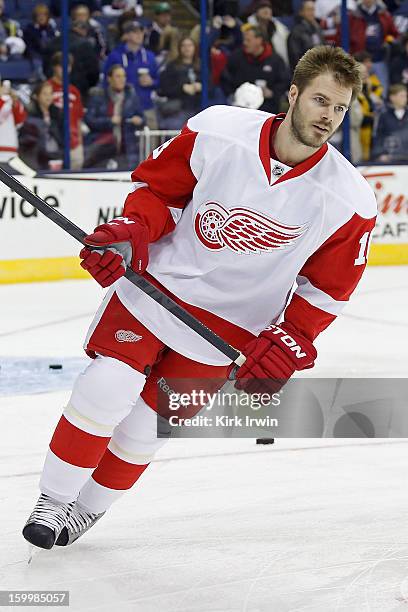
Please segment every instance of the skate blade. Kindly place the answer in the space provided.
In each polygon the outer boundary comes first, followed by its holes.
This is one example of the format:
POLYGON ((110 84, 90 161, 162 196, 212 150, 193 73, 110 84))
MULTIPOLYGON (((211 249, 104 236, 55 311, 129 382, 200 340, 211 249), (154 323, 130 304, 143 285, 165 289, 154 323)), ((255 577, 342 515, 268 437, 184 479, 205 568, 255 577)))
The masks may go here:
POLYGON ((30 565, 35 557, 37 556, 42 549, 32 544, 28 543, 28 557, 27 564, 30 565))

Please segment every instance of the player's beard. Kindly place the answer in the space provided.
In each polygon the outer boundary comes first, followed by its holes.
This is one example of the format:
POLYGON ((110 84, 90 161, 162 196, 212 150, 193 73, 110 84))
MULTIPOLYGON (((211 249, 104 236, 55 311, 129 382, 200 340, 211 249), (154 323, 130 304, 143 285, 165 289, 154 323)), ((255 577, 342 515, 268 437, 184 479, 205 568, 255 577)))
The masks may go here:
MULTIPOLYGON (((298 96, 293 107, 291 118, 291 131, 293 136, 297 142, 308 147, 319 148, 331 137, 332 132, 328 126, 329 131, 320 135, 317 132, 313 133, 313 125, 306 120, 305 116, 300 107, 300 100, 298 96)), ((316 122, 317 126, 320 122, 316 122)))

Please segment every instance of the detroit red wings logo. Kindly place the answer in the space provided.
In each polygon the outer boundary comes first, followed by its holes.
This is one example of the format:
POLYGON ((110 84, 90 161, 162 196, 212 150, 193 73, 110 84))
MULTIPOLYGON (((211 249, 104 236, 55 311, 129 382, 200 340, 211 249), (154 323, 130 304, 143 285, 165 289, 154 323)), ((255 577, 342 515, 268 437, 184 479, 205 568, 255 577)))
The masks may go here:
POLYGON ((307 225, 292 226, 283 224, 259 212, 244 208, 235 208, 227 209, 215 202, 209 202, 202 205, 197 212, 195 218, 195 230, 198 238, 205 247, 212 250, 220 250, 226 248, 241 254, 250 254, 268 252, 287 247, 295 242, 307 229, 307 225))

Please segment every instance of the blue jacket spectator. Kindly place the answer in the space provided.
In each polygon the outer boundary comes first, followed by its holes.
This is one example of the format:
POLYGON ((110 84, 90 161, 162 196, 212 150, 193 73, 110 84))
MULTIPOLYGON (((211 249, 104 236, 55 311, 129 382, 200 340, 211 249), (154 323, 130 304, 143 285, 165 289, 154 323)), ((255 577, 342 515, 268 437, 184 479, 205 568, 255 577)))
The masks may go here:
POLYGON ((128 169, 133 169, 139 162, 138 141, 135 136, 135 131, 143 125, 143 115, 140 103, 134 88, 126 82, 126 74, 124 68, 120 65, 113 65, 108 72, 106 87, 93 88, 90 93, 85 120, 91 131, 90 138, 90 146, 87 152, 85 163, 86 167, 99 166, 102 161, 110 159, 119 160, 118 166, 128 169))
POLYGON ((372 155, 372 158, 381 162, 408 162, 408 97, 406 85, 401 84, 395 84, 390 86, 389 91, 389 107, 380 115, 374 139, 372 155))
POLYGON ((31 58, 41 58, 46 54, 46 50, 48 45, 52 39, 59 35, 58 29, 54 20, 50 18, 50 12, 48 6, 45 4, 39 4, 34 7, 32 17, 32 22, 28 23, 24 29, 24 33, 23 34, 26 45, 26 54, 31 58))
POLYGON ((109 55, 105 63, 104 70, 105 78, 111 66, 118 64, 124 67, 126 72, 127 82, 133 86, 140 100, 143 111, 145 111, 153 108, 152 93, 158 88, 158 67, 154 54, 143 46, 144 30, 143 25, 138 22, 131 22, 124 26, 124 30, 125 42, 118 45, 109 55))

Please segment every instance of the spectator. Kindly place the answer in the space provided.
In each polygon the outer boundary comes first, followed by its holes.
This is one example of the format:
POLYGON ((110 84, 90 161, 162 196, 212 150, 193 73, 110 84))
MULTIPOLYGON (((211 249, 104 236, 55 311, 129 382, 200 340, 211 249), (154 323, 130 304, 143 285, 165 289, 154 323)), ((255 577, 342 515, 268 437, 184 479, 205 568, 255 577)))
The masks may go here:
MULTIPOLYGON (((361 162, 363 158, 362 144, 361 141, 360 132, 363 120, 363 111, 358 99, 354 99, 351 103, 349 108, 350 126, 350 148, 351 160, 353 164, 357 164, 361 162)), ((343 134, 342 130, 337 130, 334 135, 330 139, 330 143, 340 150, 342 150, 343 142, 343 134)))
POLYGON ((190 37, 184 37, 178 44, 178 57, 173 61, 168 63, 160 75, 159 93, 167 99, 159 106, 160 124, 160 129, 180 129, 188 119, 200 110, 201 96, 200 67, 196 45, 190 37))
POLYGON ((394 23, 397 29, 400 34, 405 34, 408 30, 408 0, 403 0, 399 5, 399 7, 392 14, 394 23))
MULTIPOLYGON (((100 8, 100 0, 68 0, 68 7, 69 13, 75 5, 81 4, 86 5, 89 9, 91 15, 96 16, 101 14, 100 8)), ((61 0, 50 0, 49 4, 51 12, 54 16, 59 17, 61 16, 61 7, 62 5, 61 0)))
POLYGON ((373 65, 372 58, 371 54, 366 51, 362 51, 353 55, 357 61, 364 66, 365 70, 363 70, 364 78, 366 83, 369 88, 369 93, 370 97, 373 97, 373 101, 376 107, 382 106, 383 102, 382 98, 384 91, 383 85, 378 77, 373 71, 373 65))
POLYGON ((10 57, 18 58, 23 56, 26 46, 23 37, 23 33, 18 22, 8 17, 4 12, 5 6, 5 0, 0 0, 0 60, 5 61, 10 57))
MULTIPOLYGON (((378 0, 361 0, 358 4, 356 11, 349 14, 350 39, 350 49, 352 54, 364 50, 369 52, 372 57, 374 71, 379 78, 384 88, 385 93, 387 92, 389 81, 388 69, 386 61, 389 50, 389 43, 394 41, 399 35, 390 13, 384 8, 382 3, 378 0)), ((339 26, 337 40, 340 41, 340 28, 339 26)))
POLYGON ((32 94, 31 102, 28 108, 28 116, 22 127, 19 140, 20 144, 20 153, 26 162, 31 166, 42 169, 52 169, 55 162, 59 161, 62 167, 63 147, 63 116, 62 112, 53 102, 53 90, 51 84, 44 80, 37 85, 32 94))
POLYGON ((102 59, 106 56, 106 42, 102 30, 101 24, 95 19, 91 17, 90 11, 88 6, 84 4, 76 4, 71 11, 71 17, 72 21, 79 21, 87 24, 88 28, 87 37, 88 41, 92 44, 99 58, 102 59))
POLYGON ((0 85, 0 163, 4 163, 14 156, 18 154, 18 131, 22 125, 26 117, 26 112, 23 105, 19 100, 15 92, 11 89, 9 81, 3 81, 0 85))
POLYGON ((114 159, 121 168, 132 169, 139 163, 138 142, 135 136, 135 130, 143 125, 143 116, 141 106, 134 88, 126 82, 126 72, 122 65, 112 65, 109 69, 107 75, 107 86, 91 89, 85 120, 91 131, 91 143, 86 155, 86 167, 99 166, 101 162, 114 159))
POLYGON ((34 7, 32 14, 32 21, 25 26, 24 31, 24 38, 26 45, 26 53, 29 58, 33 60, 42 59, 46 52, 46 49, 49 44, 59 33, 55 21, 50 18, 50 14, 49 7, 45 4, 39 4, 34 7))
MULTIPOLYGON (((210 32, 209 42, 210 48, 210 56, 209 60, 210 66, 210 93, 211 105, 216 104, 226 104, 226 98, 220 86, 221 75, 227 63, 228 55, 226 51, 217 47, 219 39, 216 39, 217 33, 212 38, 211 34, 214 30, 214 27, 210 32)), ((190 31, 190 37, 199 50, 201 29, 200 24, 196 24, 190 31)), ((242 35, 240 29, 240 36, 241 42, 239 46, 242 46, 242 35)))
MULTIPOLYGON (((322 29, 325 41, 328 44, 335 44, 337 37, 337 29, 341 21, 341 0, 315 0, 315 16, 319 24, 322 29)), ((356 10, 357 5, 355 0, 347 0, 347 9, 350 11, 356 10)))
POLYGON ((69 47, 74 59, 71 78, 73 83, 79 90, 83 99, 86 99, 89 89, 97 84, 99 80, 99 60, 98 53, 93 44, 88 38, 89 30, 87 22, 78 20, 71 22, 71 26, 69 38, 69 47))
MULTIPOLYGON (((288 16, 292 16, 293 14, 292 0, 273 0, 273 12, 275 17, 288 16)), ((256 11, 256 8, 260 0, 253 0, 241 11, 241 15, 242 20, 247 21, 248 17, 256 11)))
POLYGON ((375 74, 370 74, 371 60, 371 56, 367 52, 355 53, 355 59, 360 62, 363 83, 362 90, 357 99, 361 109, 363 117, 360 130, 360 139, 362 151, 361 153, 363 161, 368 161, 371 156, 372 136, 373 132, 374 122, 378 112, 383 106, 382 94, 383 90, 378 78, 375 74))
POLYGON ((380 115, 374 139, 373 147, 372 158, 377 161, 390 163, 395 162, 408 161, 408 112, 407 104, 408 98, 406 85, 402 84, 395 84, 390 86, 389 91, 389 105, 385 111, 380 115))
POLYGON ((287 41, 289 34, 289 29, 277 19, 273 17, 272 3, 268 0, 259 0, 254 14, 250 15, 248 19, 248 23, 259 27, 264 33, 266 39, 271 42, 274 50, 284 61, 287 67, 289 67, 289 63, 287 41))
POLYGON ((408 34, 405 34, 401 39, 399 44, 395 50, 395 53, 390 62, 390 80, 391 84, 402 83, 408 86, 408 34))
MULTIPOLYGON (((89 89, 97 84, 99 80, 99 59, 98 54, 92 42, 88 38, 88 26, 87 22, 77 20, 71 22, 71 27, 69 33, 69 50, 73 58, 73 62, 71 74, 71 81, 81 93, 82 98, 85 102, 89 89)), ((47 46, 47 54, 44 63, 44 72, 49 77, 52 67, 50 70, 50 61, 57 51, 61 50, 62 44, 61 37, 58 37, 47 46)))
MULTIPOLYGON (((83 141, 82 134, 82 119, 84 115, 84 109, 82 103, 81 94, 75 85, 71 84, 69 86, 70 129, 70 162, 71 168, 77 170, 82 168, 84 159, 83 141)), ((51 85, 53 90, 53 102, 58 108, 63 109, 63 57, 62 52, 57 52, 52 59, 52 78, 48 81, 51 85)), ((68 69, 71 74, 73 62, 73 58, 71 54, 69 56, 68 69)))
POLYGON ((324 44, 324 34, 315 17, 315 4, 313 0, 304 0, 295 19, 295 24, 290 33, 288 39, 288 52, 290 67, 293 70, 298 61, 308 49, 318 45, 324 44))
POLYGON ((156 59, 159 66, 164 64, 167 59, 171 60, 177 57, 178 43, 181 37, 179 29, 171 24, 172 17, 170 4, 167 2, 158 2, 154 7, 154 16, 150 30, 148 33, 146 47, 156 55, 156 59))
POLYGON ((118 13, 119 16, 109 23, 107 30, 108 49, 111 50, 123 41, 124 31, 124 27, 129 24, 129 22, 139 21, 142 22, 139 18, 137 14, 137 8, 130 8, 129 10, 124 10, 122 13, 118 13))
POLYGON ((141 17, 143 13, 143 4, 142 0, 102 0, 102 13, 107 16, 112 17, 119 17, 125 12, 130 10, 134 11, 132 18, 141 17))
MULTIPOLYGON (((236 18, 230 15, 216 15, 213 20, 212 27, 209 34, 209 46, 220 51, 225 54, 228 55, 234 51, 242 45, 242 34, 241 29, 242 23, 236 18)), ((199 33, 200 29, 200 25, 198 24, 192 29, 194 30, 198 28, 197 32, 199 33)), ((194 35, 192 31, 192 36, 194 41, 194 35)))
POLYGON ((134 21, 124 25, 124 42, 120 43, 109 55, 104 66, 105 77, 113 64, 120 64, 125 68, 127 77, 127 82, 134 86, 142 107, 145 121, 150 129, 157 129, 158 125, 156 111, 153 104, 152 94, 158 88, 158 67, 154 54, 143 46, 144 32, 143 26, 140 22, 134 21))
POLYGON ((268 112, 275 113, 279 111, 281 98, 289 84, 289 77, 284 62, 280 56, 273 52, 271 44, 265 40, 263 32, 258 28, 246 24, 243 35, 243 47, 231 54, 221 77, 221 85, 226 95, 232 95, 241 84, 246 82, 253 83, 261 87, 265 100, 260 109, 268 112))

